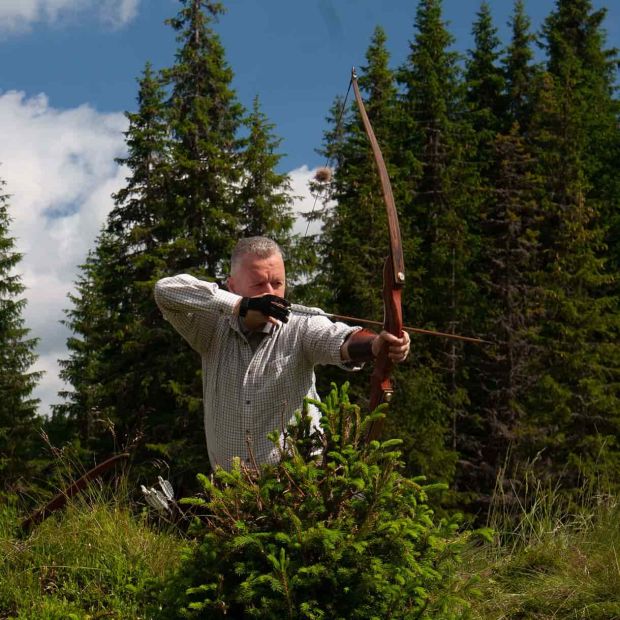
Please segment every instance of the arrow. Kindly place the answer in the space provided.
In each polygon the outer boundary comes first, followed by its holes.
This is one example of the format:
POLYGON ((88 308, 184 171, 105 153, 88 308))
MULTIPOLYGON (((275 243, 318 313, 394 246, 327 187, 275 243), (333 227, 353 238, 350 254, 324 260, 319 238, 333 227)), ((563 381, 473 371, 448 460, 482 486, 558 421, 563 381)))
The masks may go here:
MULTIPOLYGON (((297 304, 291 304, 291 311, 296 314, 312 316, 324 316, 328 318, 343 321, 371 325, 373 326, 384 327, 382 322, 350 316, 328 313, 318 310, 313 310, 305 306, 297 304)), ((410 333, 417 334, 435 336, 479 344, 494 344, 487 340, 427 329, 404 326, 401 329, 410 333)))

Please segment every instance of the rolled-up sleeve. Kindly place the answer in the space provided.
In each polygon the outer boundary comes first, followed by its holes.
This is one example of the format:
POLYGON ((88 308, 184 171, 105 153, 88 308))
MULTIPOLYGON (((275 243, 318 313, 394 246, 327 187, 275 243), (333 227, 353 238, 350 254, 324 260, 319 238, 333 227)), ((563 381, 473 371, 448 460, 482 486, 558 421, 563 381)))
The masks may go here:
POLYGON ((156 283, 154 292, 155 300, 163 315, 196 351, 202 352, 208 347, 216 321, 220 316, 231 316, 240 297, 236 295, 220 289, 217 284, 203 281, 186 274, 161 279, 156 283))

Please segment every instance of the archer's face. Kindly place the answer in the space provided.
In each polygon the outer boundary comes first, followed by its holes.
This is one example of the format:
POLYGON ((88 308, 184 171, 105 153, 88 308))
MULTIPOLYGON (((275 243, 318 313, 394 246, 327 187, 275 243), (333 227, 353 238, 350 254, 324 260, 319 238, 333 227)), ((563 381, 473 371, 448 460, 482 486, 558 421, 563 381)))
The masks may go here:
POLYGON ((259 258, 250 254, 243 255, 228 280, 228 287, 230 291, 244 297, 255 297, 270 294, 281 297, 285 297, 285 269, 282 257, 278 252, 266 258, 259 258))

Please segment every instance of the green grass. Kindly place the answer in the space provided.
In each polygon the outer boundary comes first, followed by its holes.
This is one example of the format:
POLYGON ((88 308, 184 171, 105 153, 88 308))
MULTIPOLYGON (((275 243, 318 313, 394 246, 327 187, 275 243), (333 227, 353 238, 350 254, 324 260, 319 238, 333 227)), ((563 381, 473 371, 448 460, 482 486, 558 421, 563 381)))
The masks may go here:
POLYGON ((147 523, 145 518, 137 517, 130 512, 127 502, 105 501, 98 492, 73 502, 63 511, 51 517, 35 528, 29 536, 20 536, 18 527, 22 517, 13 506, 0 504, 0 617, 39 620, 107 618, 130 619, 144 618, 145 595, 152 580, 161 578, 177 566, 184 541, 175 533, 158 531, 147 523))
POLYGON ((473 617, 483 620, 552 619, 574 619, 611 620, 620 618, 620 505, 615 498, 606 497, 592 498, 578 510, 567 511, 559 495, 552 491, 543 493, 539 489, 535 499, 527 510, 521 508, 516 519, 504 515, 495 523, 496 537, 495 543, 474 549, 465 557, 465 574, 480 574, 480 596, 472 601, 474 611, 473 617))
MULTIPOLYGON (((143 515, 131 511, 129 500, 103 497, 99 489, 38 525, 29 536, 20 535, 18 527, 23 516, 12 504, 0 502, 0 619, 17 618, 21 620, 124 619, 155 618, 156 614, 146 615, 152 585, 174 571, 188 542, 176 528, 156 527, 143 515)), ((481 543, 467 552, 462 563, 462 589, 456 582, 449 585, 465 595, 478 589, 478 596, 470 596, 471 610, 467 617, 479 620, 570 619, 612 620, 620 617, 620 504, 613 498, 592 498, 588 507, 568 511, 556 493, 538 490, 528 509, 520 508, 516 515, 502 515, 494 519, 496 534, 493 544, 481 543), (478 575, 479 581, 475 588, 471 587, 471 575, 478 575)))

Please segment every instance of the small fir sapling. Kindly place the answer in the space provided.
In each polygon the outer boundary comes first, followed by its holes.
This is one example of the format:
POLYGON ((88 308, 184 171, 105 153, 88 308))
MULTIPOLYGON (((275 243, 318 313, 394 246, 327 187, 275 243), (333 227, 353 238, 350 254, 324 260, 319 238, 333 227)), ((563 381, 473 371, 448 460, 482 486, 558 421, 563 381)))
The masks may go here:
POLYGON ((197 544, 189 549, 178 572, 168 579, 161 595, 157 618, 296 618, 318 619, 359 618, 461 618, 466 606, 450 583, 468 534, 458 532, 457 519, 445 519, 435 522, 427 502, 427 490, 442 485, 421 485, 421 480, 403 477, 397 440, 365 442, 365 435, 371 422, 384 415, 385 405, 366 417, 348 400, 346 383, 339 391, 335 386, 324 402, 309 401, 282 435, 274 431, 269 437, 281 450, 278 464, 259 467, 236 460, 230 472, 218 468, 211 477, 198 475, 205 495, 184 500, 199 516, 192 528, 197 544), (318 407, 322 413, 321 428, 313 431, 307 411, 310 403, 318 407))

